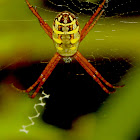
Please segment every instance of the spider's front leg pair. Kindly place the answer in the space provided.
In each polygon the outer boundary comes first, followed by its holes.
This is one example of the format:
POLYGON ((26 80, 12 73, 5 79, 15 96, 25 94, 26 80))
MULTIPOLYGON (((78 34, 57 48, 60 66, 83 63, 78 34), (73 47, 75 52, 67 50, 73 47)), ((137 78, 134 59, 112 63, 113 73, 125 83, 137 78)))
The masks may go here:
POLYGON ((86 71, 100 86, 106 93, 111 94, 109 93, 114 93, 115 91, 115 90, 112 92, 109 91, 105 86, 105 85, 109 87, 114 89, 117 88, 123 87, 125 85, 119 86, 114 86, 104 79, 101 75, 91 64, 92 63, 89 63, 87 59, 83 57, 81 53, 78 51, 77 52, 74 56, 75 58, 79 63, 86 71))
MULTIPOLYGON (((101 75, 80 53, 80 52, 77 51, 74 55, 74 57, 87 72, 101 87, 106 93, 111 93, 105 86, 105 85, 111 88, 117 88, 117 86, 114 86, 112 85, 104 79, 101 75)), ((31 96, 29 95, 32 98, 34 98, 39 91, 41 87, 50 75, 58 63, 61 58, 61 55, 58 53, 56 53, 52 59, 50 61, 40 76, 35 83, 26 90, 27 94, 28 93, 35 88, 34 87, 38 85, 37 89, 35 91, 31 96)), ((97 22, 99 18, 100 18, 104 11, 102 9, 106 1, 107 0, 103 0, 103 1, 99 6, 95 13, 94 13, 90 19, 85 25, 80 34, 79 43, 83 40, 88 33, 94 26, 97 22), (96 17, 97 15, 97 19, 96 17), (95 18, 95 22, 94 20, 95 18)), ((66 18, 69 13, 70 12, 64 12, 65 15, 63 20, 62 21, 64 20, 64 23, 56 23, 56 28, 61 29, 62 26, 64 26, 62 30, 67 31, 67 34, 65 34, 64 38, 69 37, 70 32, 71 32, 71 37, 76 44, 76 37, 74 40, 74 33, 76 36, 76 32, 78 35, 78 30, 74 29, 73 30, 69 32, 67 30, 68 27, 64 27, 70 25, 71 28, 74 28, 76 25, 78 28, 77 22, 75 25, 75 18, 74 20, 72 13, 69 17, 68 15, 69 18, 66 20, 66 18), (71 20, 71 23, 66 23, 68 22, 67 20, 71 20), (64 25, 65 24, 67 25, 64 25)), ((40 24, 51 39, 53 39, 52 34, 53 36, 53 31, 49 25, 41 18, 36 9, 33 8, 28 1, 29 0, 26 0, 26 2, 29 8, 32 12, 38 19, 40 23, 40 24)), ((64 32, 60 30, 56 31, 55 29, 54 31, 59 38, 58 39, 54 38, 55 40, 58 44, 58 48, 61 49, 61 43, 63 43, 61 39, 62 35, 64 32)), ((62 17, 63 13, 62 14, 58 20, 62 17)), ((75 50, 75 47, 71 48, 73 49, 74 48, 75 50)))
POLYGON ((35 83, 26 90, 24 91, 28 93, 31 92, 30 91, 34 89, 34 87, 38 85, 37 89, 35 91, 31 96, 28 94, 30 96, 28 97, 34 98, 39 91, 41 87, 50 75, 58 63, 61 58, 61 56, 57 53, 56 53, 47 65, 39 77, 35 83))

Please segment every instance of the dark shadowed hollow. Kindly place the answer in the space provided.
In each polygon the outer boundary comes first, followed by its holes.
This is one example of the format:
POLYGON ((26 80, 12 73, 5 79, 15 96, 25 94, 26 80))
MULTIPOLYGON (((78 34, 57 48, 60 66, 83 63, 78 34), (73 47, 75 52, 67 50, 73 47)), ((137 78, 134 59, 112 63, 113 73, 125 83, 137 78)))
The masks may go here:
MULTIPOLYGON (((86 72, 76 60, 72 60, 74 61, 70 63, 65 63, 62 61, 58 64, 50 76, 45 83, 42 88, 46 93, 50 94, 50 98, 47 102, 46 108, 43 113, 42 118, 45 122, 64 129, 70 129, 72 126, 72 122, 81 116, 89 113, 96 112, 104 103, 109 95, 102 90, 101 88, 86 72)), ((41 73, 47 64, 45 63, 36 63, 32 64, 27 64, 30 66, 26 66, 18 68, 17 64, 5 69, 0 72, 1 80, 8 78, 9 83, 12 83, 18 88, 26 89, 34 83, 41 73), (19 85, 22 87, 18 87, 19 85)), ((122 78, 132 66, 128 60, 129 59, 124 59, 120 58, 116 59, 110 59, 98 59, 92 60, 91 64, 94 65, 97 70, 104 75, 105 79, 114 85, 118 85, 121 80, 121 76, 122 78)), ((38 94, 39 94, 43 91, 41 90, 38 94)), ((113 91, 111 88, 108 90, 113 91)))

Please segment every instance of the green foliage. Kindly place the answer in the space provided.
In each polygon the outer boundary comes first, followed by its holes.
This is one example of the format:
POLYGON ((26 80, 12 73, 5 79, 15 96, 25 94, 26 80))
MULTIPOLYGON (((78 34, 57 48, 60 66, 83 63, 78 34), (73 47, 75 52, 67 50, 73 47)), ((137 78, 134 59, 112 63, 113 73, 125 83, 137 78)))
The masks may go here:
MULTIPOLYGON (((140 34, 139 29, 140 17, 127 17, 123 18, 115 17, 113 18, 106 18, 99 21, 100 24, 105 24, 102 26, 98 25, 90 32, 82 43, 79 49, 82 54, 86 56, 91 55, 97 56, 118 57, 128 57, 131 59, 134 66, 131 71, 127 74, 123 80, 125 81, 125 87, 120 89, 107 100, 97 113, 87 115, 78 119, 73 125, 74 126, 72 130, 68 131, 61 130, 43 123, 40 118, 36 119, 36 124, 30 128, 29 134, 26 134, 19 132, 20 126, 29 123, 27 117, 33 110, 33 106, 37 101, 37 99, 33 100, 22 94, 17 92, 5 85, 1 84, 0 91, 0 139, 8 140, 11 139, 28 139, 41 140, 45 139, 54 140, 72 140, 70 139, 79 140, 135 140, 140 131, 140 101, 139 103, 140 96, 139 92, 140 74, 139 66, 140 58, 140 43, 139 38, 140 34), (120 21, 135 21, 138 23, 128 24, 120 21), (104 38, 106 40, 97 40, 104 38), (116 31, 112 30, 116 29, 116 31), (95 32, 100 31, 102 32, 95 32)), ((36 18, 32 15, 24 1, 14 0, 15 1, 1 0, 0 5, 0 28, 1 33, 0 36, 0 66, 6 65, 22 59, 28 59, 28 61, 32 61, 46 59, 50 59, 55 52, 52 41, 40 27, 36 18)), ((46 18, 51 26, 56 13, 43 12, 41 15, 46 18)), ((88 19, 81 21, 86 17, 80 17, 81 27, 88 19)))

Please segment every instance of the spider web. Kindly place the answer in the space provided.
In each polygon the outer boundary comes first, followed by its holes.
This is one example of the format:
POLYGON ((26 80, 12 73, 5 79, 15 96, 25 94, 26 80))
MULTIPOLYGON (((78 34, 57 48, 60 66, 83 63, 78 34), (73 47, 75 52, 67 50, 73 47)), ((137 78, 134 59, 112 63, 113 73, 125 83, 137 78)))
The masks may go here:
MULTIPOLYGON (((76 14, 79 13, 89 14, 93 14, 99 5, 102 1, 103 0, 96 1, 98 0, 75 0, 77 1, 71 0, 62 0, 58 1, 54 0, 43 0, 44 4, 44 5, 52 10, 58 11, 60 12, 66 10, 70 11, 76 14)), ((135 15, 139 15, 140 11, 139 5, 138 4, 138 0, 120 0, 107 0, 105 5, 104 6, 106 10, 106 14, 107 16, 120 15, 126 15, 130 14, 135 15)))
MULTIPOLYGON (((96 27, 100 27, 98 29, 93 31, 95 35, 92 35, 91 39, 91 41, 93 36, 95 41, 96 42, 107 40, 111 40, 113 36, 114 37, 119 35, 115 32, 118 32, 129 33, 129 28, 133 27, 134 26, 138 27, 140 23, 139 17, 140 13, 140 9, 139 7, 138 0, 108 0, 105 5, 104 7, 105 11, 104 15, 102 16, 99 22, 102 21, 105 23, 97 23, 96 27), (111 29, 111 33, 106 32, 106 26, 111 29), (108 22, 110 23, 108 25, 107 21, 108 22), (112 22, 109 21, 112 20, 112 22)), ((60 1, 52 0, 42 0, 44 5, 49 13, 53 11, 57 13, 67 10, 76 14, 78 19, 80 23, 84 23, 82 25, 82 28, 84 25, 91 16, 96 10, 98 8, 99 4, 101 4, 102 0, 74 0, 58 0, 60 1)), ((96 47, 93 51, 92 48, 89 55, 87 51, 86 57, 93 60, 88 60, 90 61, 97 60, 93 61, 94 65, 101 65, 100 63, 107 61, 109 62, 114 61, 125 60, 123 61, 127 62, 130 67, 135 67, 135 62, 138 61, 137 58, 129 53, 129 54, 128 58, 125 53, 124 57, 123 54, 119 56, 119 51, 117 51, 119 48, 110 49, 110 47, 108 51, 104 50, 100 54, 100 50, 103 48, 96 47)), ((90 47, 91 49, 93 45, 91 43, 90 47)), ((85 44, 87 43, 85 38, 85 44)), ((79 75, 84 75, 82 74, 76 74, 79 75)), ((123 71, 127 71, 127 68, 126 70, 123 71)), ((131 34, 134 32, 130 33, 131 34)))
MULTIPOLYGON (((131 53, 131 48, 129 51, 129 46, 130 48, 132 47, 128 44, 126 42, 125 35, 128 34, 133 34, 134 32, 130 29, 128 28, 133 28, 135 25, 138 29, 140 25, 140 18, 139 20, 140 11, 138 0, 110 0, 104 5, 105 12, 96 26, 98 27, 93 29, 94 34, 93 34, 87 38, 86 38, 83 46, 80 47, 83 48, 78 50, 91 62, 93 66, 95 66, 100 73, 105 76, 105 79, 107 79, 113 83, 118 83, 120 80, 123 85, 131 76, 131 70, 133 69, 134 70, 138 65, 137 61, 139 61, 137 57, 134 53, 131 53), (119 43, 119 45, 125 46, 123 50, 121 46, 119 48, 117 44, 119 41, 113 38, 117 38, 120 39, 119 37, 121 33, 124 33, 124 36, 120 36, 122 37, 121 43, 125 43, 127 44, 123 44, 119 43), (99 45, 104 45, 104 43, 99 43, 105 41, 106 43, 106 39, 111 47, 104 48, 99 45), (96 45, 94 46, 97 46, 93 48, 93 44, 90 40, 94 41, 96 45), (115 44, 110 40, 114 40, 116 44, 115 44), (89 47, 86 50, 87 43, 89 47), (111 79, 107 77, 112 77, 111 79), (128 45, 128 49, 126 46, 128 45)), ((52 11, 59 12, 67 10, 74 13, 77 16, 80 23, 86 23, 98 7, 102 0, 98 1, 87 0, 62 0, 58 1, 54 0, 43 0, 44 6, 46 6, 49 11, 52 11)), ((51 114, 51 112, 54 116, 57 114, 54 114, 50 111, 45 111, 48 113, 44 113, 44 120, 48 123, 49 123, 53 124, 51 116, 45 114, 51 114)), ((76 73, 76 76, 84 78, 87 74, 83 70, 79 69, 73 73, 76 73)), ((56 122, 56 125, 62 128, 69 128, 69 125, 65 126, 56 122)), ((82 24, 82 28, 83 26, 85 24, 82 24)), ((132 42, 135 40, 133 38, 132 42)), ((131 38, 131 36, 127 37, 131 38)), ((66 84, 65 87, 67 87, 68 88, 66 84)), ((72 71, 69 72, 72 73, 72 71)))
MULTIPOLYGON (((131 75, 131 71, 135 71, 135 70, 139 64, 139 58, 137 54, 132 51, 132 47, 139 46, 139 43, 136 43, 140 35, 138 32, 134 32, 133 30, 138 31, 140 24, 139 16, 140 10, 138 0, 109 0, 109 2, 104 6, 105 12, 98 22, 97 24, 80 45, 79 50, 105 78, 109 81, 114 84, 125 84, 128 79, 134 75, 131 75), (130 39, 133 41, 129 41, 131 36, 138 36, 130 39), (132 35, 124 37, 128 34, 132 34, 132 35), (104 48, 104 44, 107 44, 104 48), (122 34, 121 38, 119 36, 122 34), (122 38, 122 40, 118 39, 122 38)), ((47 110, 45 110, 43 117, 44 121, 53 125, 57 126, 61 128, 67 129, 71 128, 72 121, 79 116, 92 112, 96 112, 108 96, 101 91, 100 87, 90 79, 88 75, 81 67, 77 62, 74 61, 70 64, 65 64, 62 62, 57 66, 53 73, 47 81, 43 89, 46 87, 46 93, 50 93, 52 95, 47 103, 47 110), (95 92, 94 96, 90 94, 92 90, 95 92), (67 106, 67 112, 63 107, 65 103, 66 108, 67 106), (69 89, 69 85, 71 85, 72 89, 69 89), (79 105, 76 109, 77 101, 79 105), (102 93, 100 94, 97 97, 97 93, 102 93), (96 102, 93 106, 92 102, 96 102), (81 88, 85 86, 85 89, 81 88), (84 109, 88 107, 88 110, 84 109)), ((84 0, 43 0, 43 6, 31 0, 30 1, 31 5, 37 6, 38 12, 42 15, 41 13, 52 13, 55 15, 60 12, 66 10, 74 13, 77 17, 82 28, 86 23, 102 1, 84 0)), ((42 63, 40 64, 35 61, 30 67, 21 63, 23 68, 19 73, 19 68, 13 73, 19 78, 20 83, 27 88, 36 80, 44 68, 46 64, 42 63), (25 77, 25 71, 31 72, 25 77), (31 77, 30 78, 26 84, 27 77, 31 77)), ((23 19, 19 20, 13 20, 16 22, 27 22, 30 24, 38 20, 34 17, 29 20, 23 19)), ((54 18, 53 16, 48 18, 45 17, 46 21, 52 23, 54 18)), ((2 66, 1 69, 6 68, 17 62, 11 62, 6 66, 2 66)), ((4 75, 8 75, 9 69, 1 73, 3 79, 4 75)), ((40 48, 43 47, 44 44, 40 44, 40 48)), ((14 21, 12 20, 2 20, 5 21, 14 21)), ((29 13, 30 11, 26 12, 29 13)), ((49 47, 48 50, 49 53, 49 47)))

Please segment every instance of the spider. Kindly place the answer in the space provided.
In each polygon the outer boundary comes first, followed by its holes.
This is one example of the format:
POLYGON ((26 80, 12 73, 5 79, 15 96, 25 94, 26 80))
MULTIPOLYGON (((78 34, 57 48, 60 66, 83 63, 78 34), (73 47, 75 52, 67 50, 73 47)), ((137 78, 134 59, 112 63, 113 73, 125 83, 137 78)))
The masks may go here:
POLYGON ((44 83, 50 75, 62 57, 63 58, 69 58, 74 57, 79 63, 86 71, 100 86, 103 90, 104 91, 109 94, 114 92, 116 88, 121 87, 123 86, 114 86, 105 80, 101 75, 88 61, 78 50, 78 48, 80 43, 85 37, 88 33, 95 25, 103 13, 104 12, 103 7, 107 0, 103 0, 103 1, 99 6, 96 11, 91 17, 89 21, 85 24, 84 28, 81 30, 77 19, 75 15, 67 11, 62 12, 55 17, 53 24, 53 28, 50 27, 41 17, 38 13, 36 8, 35 8, 30 4, 28 0, 26 0, 26 2, 29 8, 32 12, 38 19, 40 23, 40 24, 50 38, 53 40, 55 47, 57 51, 45 68, 35 83, 28 88, 28 89, 23 91, 28 93, 29 97, 34 98, 37 94, 44 83), (34 89, 37 85, 39 85, 38 86, 35 91, 32 95, 29 95, 29 92, 34 89), (114 91, 110 92, 106 87, 106 86, 114 89, 114 91))

